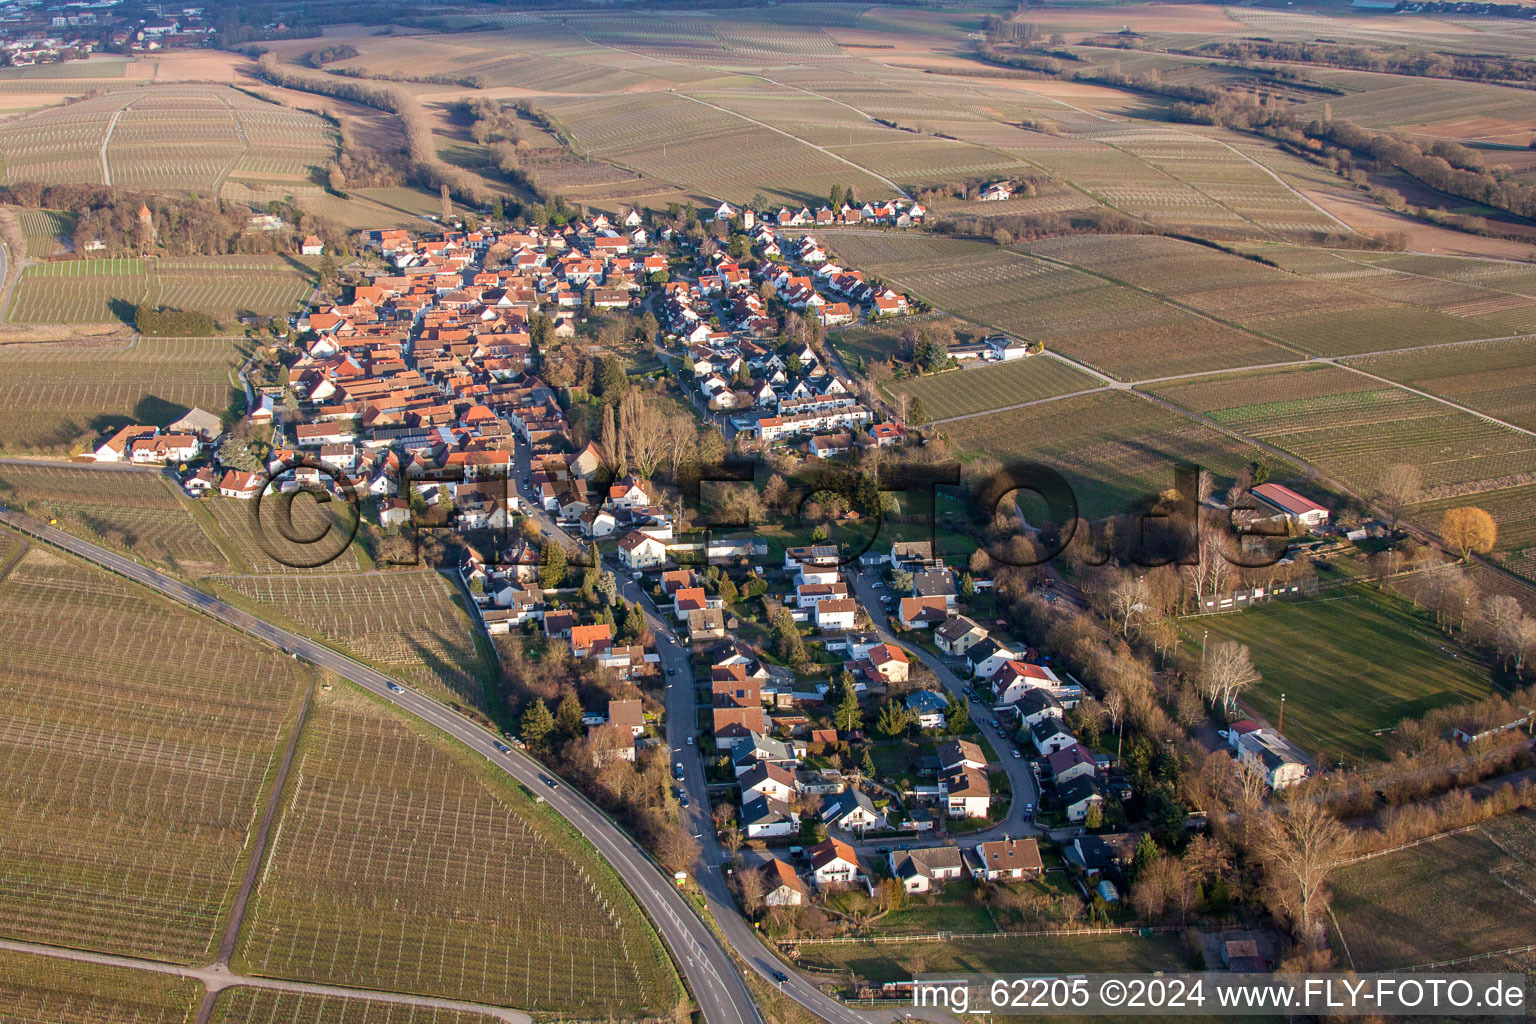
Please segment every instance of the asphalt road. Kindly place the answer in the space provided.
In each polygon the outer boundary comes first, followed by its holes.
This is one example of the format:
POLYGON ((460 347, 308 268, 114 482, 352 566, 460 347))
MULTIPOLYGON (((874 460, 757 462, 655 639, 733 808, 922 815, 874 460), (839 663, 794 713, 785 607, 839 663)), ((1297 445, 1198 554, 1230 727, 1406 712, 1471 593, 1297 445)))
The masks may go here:
POLYGON ((0 506, 0 522, 97 564, 312 663, 332 671, 426 721, 483 756, 546 801, 573 824, 621 876, 652 919, 684 973, 709 1024, 758 1024, 760 1018, 729 956, 670 879, 631 838, 568 784, 551 789, 545 782, 548 772, 516 749, 504 753, 495 748, 498 736, 372 669, 325 646, 282 629, 137 562, 0 506))

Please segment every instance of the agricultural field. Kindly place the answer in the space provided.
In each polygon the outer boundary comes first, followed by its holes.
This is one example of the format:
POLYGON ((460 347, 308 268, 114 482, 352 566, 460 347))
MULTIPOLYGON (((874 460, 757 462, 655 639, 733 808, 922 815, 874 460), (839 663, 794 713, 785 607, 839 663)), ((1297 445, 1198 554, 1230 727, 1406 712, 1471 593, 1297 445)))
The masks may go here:
POLYGON ((1453 488, 1463 494, 1498 486, 1536 471, 1536 439, 1343 368, 1317 365, 1160 385, 1153 389, 1160 396, 1308 461, 1358 493, 1371 493, 1382 466, 1402 462, 1420 467, 1426 489, 1453 488))
MULTIPOLYGON (((1333 916, 1338 924, 1330 933, 1335 949, 1347 963, 1364 972, 1402 968, 1528 945, 1536 931, 1536 907, 1530 895, 1536 888, 1536 815, 1526 810, 1486 821, 1473 829, 1348 866, 1333 875, 1333 916)), ((1502 970, 1479 963, 1460 968, 1467 970, 1502 970)))
MULTIPOLYGON (((1211 471, 1219 479, 1228 479, 1260 456, 1260 451, 1200 423, 1138 397, 1119 391, 1105 391, 1010 411, 966 418, 941 426, 941 432, 961 454, 982 454, 1004 461, 1035 461, 1060 471, 1076 491, 1081 515, 1093 518, 1136 511, 1162 491, 1174 485, 1174 465, 1191 462, 1211 471)), ((1274 468, 1278 479, 1289 475, 1289 466, 1274 468)))
POLYGON ((0 466, 0 499, 69 532, 144 560, 195 574, 223 569, 226 563, 223 553, 200 526, 199 518, 159 472, 130 469, 101 469, 54 464, 8 464, 0 466))
POLYGON ((301 492, 288 502, 281 496, 266 496, 262 500, 212 497, 198 503, 211 516, 214 530, 227 541, 232 555, 245 564, 238 567, 260 574, 309 573, 323 566, 328 572, 358 572, 367 567, 353 530, 355 509, 333 499, 322 505, 301 492))
POLYGON ((295 259, 278 256, 230 256, 207 257, 90 259, 30 265, 24 270, 6 316, 13 323, 100 323, 133 320, 134 307, 145 301, 157 306, 203 311, 226 323, 243 314, 278 315, 294 311, 310 296, 314 281, 312 269, 295 259))
POLYGON ((1181 941, 1173 936, 1114 935, 1110 936, 1055 936, 996 939, 952 939, 941 942, 805 944, 799 947, 800 962, 817 969, 849 972, 855 978, 877 985, 889 981, 910 980, 915 973, 974 972, 983 973, 1128 972, 1177 971, 1187 969, 1188 955, 1181 941))
POLYGON ((1227 253, 1171 238, 1088 235, 1054 239, 1028 245, 1026 251, 1152 294, 1202 316, 1252 332, 1300 354, 1335 356, 1493 336, 1507 332, 1444 313, 1356 291, 1325 280, 1312 280, 1227 253))
POLYGON ((0 949, 0 1001, 7 1024, 188 1024, 193 1018, 203 991, 199 982, 162 973, 107 967, 0 949))
POLYGON ((1446 510, 1470 504, 1484 509, 1493 517, 1498 528, 1497 542, 1492 557, 1506 568, 1528 579, 1536 580, 1536 483, 1488 490, 1474 495, 1438 498, 1412 505, 1409 516, 1431 529, 1436 529, 1446 510))
POLYGON ((0 584, 0 631, 8 638, 0 683, 7 695, 7 714, 0 724, 0 772, 7 780, 0 811, 9 826, 0 835, 0 917, 10 938, 189 963, 206 961, 231 903, 260 799, 286 734, 295 724, 304 670, 264 645, 96 568, 34 545, 0 584))
POLYGON ((223 86, 146 85, 87 98, 65 106, 44 109, 0 126, 0 157, 5 185, 23 180, 97 183, 145 190, 192 191, 215 196, 227 178, 279 182, 311 182, 337 150, 334 129, 317 115, 267 102, 223 86))
POLYGON ((48 258, 67 246, 74 227, 75 218, 73 214, 63 211, 32 209, 17 210, 17 217, 26 239, 26 257, 31 258, 48 258))
POLYGON ((434 571, 402 571, 356 575, 323 575, 318 571, 277 576, 226 576, 213 580, 220 588, 259 606, 262 616, 277 616, 433 693, 464 700, 477 707, 485 706, 487 684, 496 674, 490 652, 480 646, 474 625, 452 583, 434 571))
MULTIPOLYGON (((826 243, 849 265, 881 277, 955 315, 1032 340, 1120 379, 1130 381, 1194 372, 1299 359, 1297 353, 1139 290, 1061 263, 989 244, 930 236, 829 232, 826 243)), ((1129 252, 1136 252, 1143 239, 1117 238, 1129 252)))
POLYGON ((303 1021, 307 1024, 495 1024, 497 1017, 460 1011, 329 995, 298 993, 246 987, 232 987, 220 993, 211 1019, 214 1024, 275 1024, 287 1021, 303 1021))
POLYGON ((1496 692, 1491 668, 1477 655, 1448 638, 1406 602, 1364 584, 1325 591, 1317 597, 1278 600, 1236 613, 1186 620, 1183 633, 1197 645, 1208 630, 1210 644, 1230 639, 1247 645, 1264 681, 1243 695, 1243 702, 1272 723, 1277 719, 1281 692, 1286 693, 1285 732, 1321 765, 1356 765, 1385 757, 1386 748, 1378 732, 1392 728, 1403 718, 1419 718, 1433 708, 1482 699, 1496 692))
POLYGON ((921 402, 930 422, 952 417, 969 415, 1100 387, 1100 381, 1056 358, 1043 355, 1004 363, 970 366, 940 374, 889 382, 884 389, 888 396, 904 393, 921 402))
POLYGON ((240 396, 234 373, 245 354, 232 338, 166 339, 144 337, 133 340, 113 339, 0 344, 0 453, 64 455, 78 444, 93 446, 99 437, 131 422, 165 427, 195 407, 220 415, 240 396))
POLYGON ((482 759, 355 690, 340 687, 316 695, 263 874, 245 921, 236 962, 256 973, 351 986, 438 995, 586 1017, 633 1017, 669 1015, 682 994, 670 961, 641 912, 614 873, 559 819, 482 759))
POLYGON ((1318 281, 1334 283, 1348 289, 1382 299, 1412 305, 1473 322, 1485 338, 1536 332, 1536 268, 1516 263, 1391 253, 1371 253, 1271 245, 1252 247, 1252 251, 1295 272, 1318 281))
POLYGON ((1433 394, 1526 429, 1536 430, 1536 337, 1422 349, 1411 352, 1348 361, 1347 365, 1433 394))

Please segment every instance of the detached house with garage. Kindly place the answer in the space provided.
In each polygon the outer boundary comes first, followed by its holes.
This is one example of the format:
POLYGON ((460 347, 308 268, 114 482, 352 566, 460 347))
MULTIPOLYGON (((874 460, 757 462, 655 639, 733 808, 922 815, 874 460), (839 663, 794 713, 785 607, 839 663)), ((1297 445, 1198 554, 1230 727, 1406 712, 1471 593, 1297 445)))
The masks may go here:
POLYGON ((988 881, 1006 881, 1039 877, 1044 869, 1036 838, 1010 839, 1005 835, 1003 840, 979 844, 972 849, 971 870, 974 877, 988 881))

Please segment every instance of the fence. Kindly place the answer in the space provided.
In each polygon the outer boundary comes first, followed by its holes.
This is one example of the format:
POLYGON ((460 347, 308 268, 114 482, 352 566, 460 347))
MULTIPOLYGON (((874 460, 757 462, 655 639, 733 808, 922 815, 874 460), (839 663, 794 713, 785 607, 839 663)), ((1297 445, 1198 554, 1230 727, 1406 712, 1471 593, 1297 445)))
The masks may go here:
POLYGON ((1134 934, 1146 936, 1151 934, 1176 932, 1182 929, 1178 926, 1124 926, 1122 927, 1063 929, 1040 929, 973 933, 955 932, 943 932, 870 936, 845 936, 788 940, 780 940, 780 946, 832 945, 860 943, 877 944, 895 944, 928 941, 944 941, 978 939, 1001 939, 1033 937, 1102 936, 1134 934))
POLYGON ((1479 828, 1481 824, 1474 824, 1431 835, 1383 850, 1367 853, 1342 862, 1339 866, 1346 866, 1404 850, 1454 835, 1467 832, 1479 828))
POLYGON ((1508 955, 1522 954, 1536 951, 1536 944, 1471 955, 1456 959, 1388 969, 1385 973, 1400 973, 1410 971, 1429 970, 1449 967, 1489 958, 1508 955))

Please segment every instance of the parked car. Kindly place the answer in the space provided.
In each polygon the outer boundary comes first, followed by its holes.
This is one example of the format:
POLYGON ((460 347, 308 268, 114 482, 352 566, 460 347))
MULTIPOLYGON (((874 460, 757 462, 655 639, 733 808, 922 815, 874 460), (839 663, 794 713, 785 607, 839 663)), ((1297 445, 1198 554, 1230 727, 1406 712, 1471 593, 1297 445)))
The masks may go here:
POLYGON ((684 779, 685 770, 682 762, 675 762, 673 767, 674 777, 679 780, 684 779))
POLYGON ((1013 758, 1018 759, 1022 759, 1022 755, 1020 751, 1015 749, 1011 752, 1013 758))

